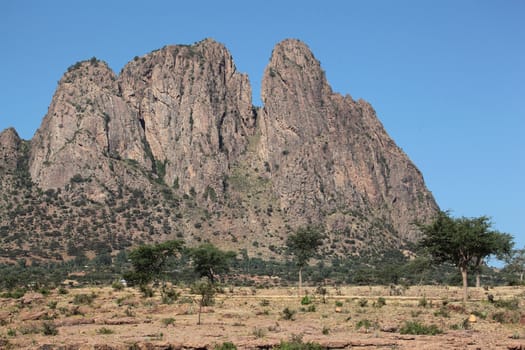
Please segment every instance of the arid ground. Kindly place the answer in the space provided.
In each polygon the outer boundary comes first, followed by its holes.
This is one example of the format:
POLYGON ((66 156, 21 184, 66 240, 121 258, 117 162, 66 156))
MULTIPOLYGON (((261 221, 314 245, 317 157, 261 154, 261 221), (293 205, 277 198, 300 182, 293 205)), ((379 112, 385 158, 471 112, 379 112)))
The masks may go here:
POLYGON ((461 291, 455 287, 427 286, 412 286, 407 289, 382 286, 327 288, 326 300, 313 288, 304 288, 303 294, 308 292, 310 303, 302 304, 296 288, 275 288, 265 289, 225 287, 222 293, 216 295, 214 306, 203 308, 201 325, 197 325, 199 297, 189 294, 189 289, 174 286, 180 294, 173 303, 163 299, 158 289, 152 298, 145 298, 137 289, 127 288, 116 290, 110 287, 72 288, 51 290, 49 294, 28 293, 20 299, 0 298, 0 349, 212 349, 226 342, 232 342, 239 349, 269 349, 285 341, 316 342, 329 349, 525 349, 525 287, 470 288, 470 301, 464 305, 461 301, 461 291), (442 333, 434 335, 417 335, 413 333, 430 329, 442 333), (494 302, 488 302, 488 294, 493 296, 494 302), (283 312, 286 308, 290 311, 286 316, 283 312), (411 322, 412 327, 407 329, 407 322, 411 322))

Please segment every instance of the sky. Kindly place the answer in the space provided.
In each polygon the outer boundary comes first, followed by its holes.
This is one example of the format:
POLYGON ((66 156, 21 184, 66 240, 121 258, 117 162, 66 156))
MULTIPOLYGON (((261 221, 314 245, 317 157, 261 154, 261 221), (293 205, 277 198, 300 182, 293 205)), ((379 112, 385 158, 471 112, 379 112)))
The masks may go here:
POLYGON ((421 171, 440 208, 451 211, 454 216, 476 217, 486 215, 492 217, 493 229, 513 234, 518 249, 525 246, 525 22, 525 0, 448 0, 432 1, 412 0, 242 1, 164 1, 156 0, 142 1, 0 0, 0 130, 14 126, 22 138, 30 140, 45 115, 58 81, 70 65, 94 56, 105 61, 117 74, 128 61, 169 44, 190 44, 210 37, 223 44, 230 50, 238 70, 249 75, 252 86, 254 105, 261 105, 260 90, 261 79, 274 45, 285 38, 298 38, 307 44, 320 62, 334 91, 370 101, 387 131, 421 171))

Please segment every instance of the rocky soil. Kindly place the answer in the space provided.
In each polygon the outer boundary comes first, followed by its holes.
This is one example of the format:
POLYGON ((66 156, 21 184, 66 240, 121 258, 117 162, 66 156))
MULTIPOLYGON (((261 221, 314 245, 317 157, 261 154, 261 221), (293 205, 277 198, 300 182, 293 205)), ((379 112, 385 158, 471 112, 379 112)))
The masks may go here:
POLYGON ((326 300, 312 288, 305 289, 311 300, 311 304, 302 304, 296 289, 284 288, 263 289, 228 287, 216 297, 215 305, 202 310, 202 325, 197 325, 198 315, 197 296, 188 294, 188 290, 175 287, 181 294, 173 304, 164 303, 159 292, 152 298, 144 298, 138 291, 128 288, 118 291, 108 287, 56 290, 47 295, 37 293, 27 294, 19 299, 0 298, 0 349, 211 349, 225 342, 232 342, 240 349, 269 349, 285 341, 316 342, 329 349, 523 349, 525 345, 525 331, 524 289, 516 287, 500 287, 487 290, 471 289, 471 301, 464 305, 460 302, 461 292, 456 288, 419 286, 406 289, 395 287, 353 287, 327 288, 326 300), (443 333, 435 335, 402 334, 407 321, 412 321, 425 326, 433 325, 443 333), (518 305, 510 308, 486 301, 489 292, 496 301, 518 301, 518 305), (285 307, 295 312, 293 319, 286 319, 283 314, 285 307))

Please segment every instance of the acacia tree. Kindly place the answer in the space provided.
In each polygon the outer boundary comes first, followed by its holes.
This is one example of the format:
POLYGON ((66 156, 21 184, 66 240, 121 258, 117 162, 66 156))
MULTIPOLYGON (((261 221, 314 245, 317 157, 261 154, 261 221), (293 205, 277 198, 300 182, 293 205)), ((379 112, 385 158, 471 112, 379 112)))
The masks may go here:
POLYGON ((160 275, 168 257, 174 255, 183 248, 183 242, 178 240, 172 240, 161 243, 149 245, 142 245, 132 250, 129 254, 130 261, 133 267, 133 271, 127 272, 124 276, 129 282, 141 285, 147 284, 154 278, 160 275))
POLYGON ((204 243, 195 248, 190 251, 190 255, 193 261, 195 272, 201 277, 207 277, 211 283, 214 283, 216 274, 229 271, 230 261, 235 258, 235 253, 230 251, 223 251, 210 243, 204 243))
POLYGON ((302 284, 302 269, 306 266, 308 262, 316 253, 322 242, 324 235, 321 228, 309 225, 307 226, 298 228, 296 232, 288 237, 286 244, 289 252, 294 255, 296 263, 299 268, 299 294, 301 294, 302 284))
POLYGON ((523 283, 525 271, 525 248, 521 249, 513 250, 511 254, 507 257, 506 262, 505 270, 513 273, 517 273, 519 276, 520 283, 523 283))
POLYGON ((466 302, 468 298, 468 284, 467 275, 469 267, 479 267, 483 260, 490 255, 498 255, 510 251, 513 245, 512 237, 508 234, 498 232, 490 229, 492 225, 489 219, 484 216, 477 218, 452 218, 449 213, 441 211, 433 222, 427 225, 419 225, 423 235, 420 245, 427 250, 435 261, 439 263, 450 262, 459 268, 462 277, 463 285, 463 300, 466 302))

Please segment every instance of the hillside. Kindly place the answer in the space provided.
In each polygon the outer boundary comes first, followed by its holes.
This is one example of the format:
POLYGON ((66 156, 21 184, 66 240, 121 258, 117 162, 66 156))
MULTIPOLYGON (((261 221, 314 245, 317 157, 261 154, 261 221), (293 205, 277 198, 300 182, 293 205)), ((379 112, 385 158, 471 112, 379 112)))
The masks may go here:
POLYGON ((175 238, 184 239, 190 246, 202 241, 210 241, 224 248, 246 251, 251 256, 280 259, 287 235, 299 226, 310 223, 325 225, 327 232, 322 254, 342 257, 352 254, 372 254, 388 248, 400 248, 418 238, 413 221, 427 221, 438 209, 418 169, 388 135, 369 103, 333 92, 318 61, 303 42, 291 39, 285 40, 275 46, 262 81, 262 107, 253 106, 249 77, 237 71, 230 53, 222 44, 206 39, 193 45, 168 46, 132 60, 116 75, 104 62, 95 58, 72 65, 61 79, 40 127, 30 141, 21 140, 13 128, 0 133, 0 259, 12 261, 20 258, 66 260, 85 253, 90 257, 122 249, 134 244, 175 238))

